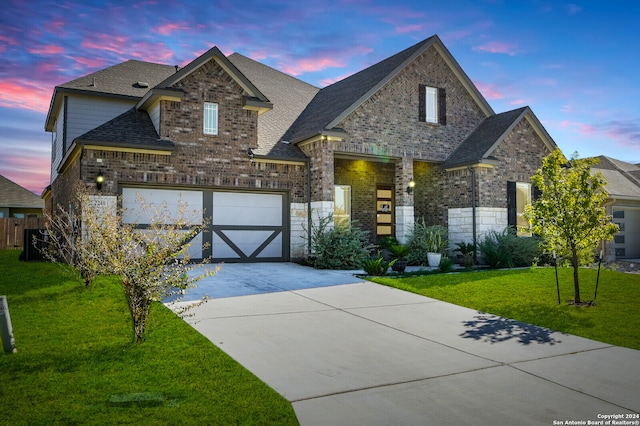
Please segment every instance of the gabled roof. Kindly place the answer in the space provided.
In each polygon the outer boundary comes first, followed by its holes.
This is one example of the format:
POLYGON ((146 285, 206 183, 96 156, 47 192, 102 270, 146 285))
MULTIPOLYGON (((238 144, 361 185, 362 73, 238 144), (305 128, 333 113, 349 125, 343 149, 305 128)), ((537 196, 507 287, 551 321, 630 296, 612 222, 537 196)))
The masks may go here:
POLYGON ((491 163, 496 161, 496 159, 491 157, 493 152, 521 120, 527 119, 541 139, 547 146, 551 152, 557 146, 528 106, 486 117, 475 129, 449 156, 442 165, 446 168, 452 168, 481 163, 491 163))
POLYGON ((227 58, 273 103, 273 110, 260 115, 258 122, 258 145, 253 151, 256 156, 267 156, 271 158, 290 159, 301 159, 306 157, 297 146, 280 142, 283 135, 318 92, 320 89, 287 74, 281 72, 237 53, 234 53, 227 58))
POLYGON ((600 160, 598 164, 592 166, 592 172, 601 172, 607 181, 607 191, 611 198, 640 200, 640 166, 605 156, 595 157, 600 160))
POLYGON ((267 97, 248 79, 238 69, 218 48, 214 46, 206 52, 175 73, 169 76, 158 84, 140 101, 140 105, 146 102, 148 97, 154 97, 154 91, 161 91, 160 97, 165 93, 165 90, 170 89, 181 80, 196 71, 206 63, 212 60, 216 61, 248 94, 244 99, 244 106, 254 107, 262 113, 272 108, 272 105, 267 97))
POLYGON ((337 125, 354 110, 381 88, 430 47, 434 46, 487 116, 493 114, 493 110, 446 48, 436 34, 402 51, 353 75, 324 88, 315 97, 283 137, 284 140, 295 143, 325 132, 335 130, 337 125))
POLYGON ((137 110, 133 108, 75 139, 75 144, 92 144, 115 147, 137 149, 166 150, 173 150, 175 147, 174 143, 168 140, 164 140, 159 137, 151 120, 147 112, 137 110))
POLYGON ((44 202, 41 198, 30 191, 5 177, 0 175, 0 207, 17 208, 29 208, 40 209, 44 208, 44 202))
POLYGON ((68 93, 104 96, 129 99, 135 101, 142 98, 150 89, 166 79, 171 75, 176 73, 176 67, 172 66, 134 60, 128 61, 109 67, 57 86, 54 91, 45 124, 45 130, 52 131, 54 122, 64 94, 68 93))

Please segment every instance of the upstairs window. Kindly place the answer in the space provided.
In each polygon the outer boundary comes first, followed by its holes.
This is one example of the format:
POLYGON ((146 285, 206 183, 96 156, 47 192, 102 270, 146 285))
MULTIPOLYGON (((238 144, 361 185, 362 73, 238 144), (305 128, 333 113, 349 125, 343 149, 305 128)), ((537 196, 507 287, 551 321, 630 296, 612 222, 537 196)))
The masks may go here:
POLYGON ((446 97, 444 88, 437 88, 424 85, 419 85, 419 120, 428 123, 446 125, 446 97))
POLYGON ((205 102, 204 105, 204 126, 203 130, 204 134, 213 135, 218 135, 218 104, 205 102))

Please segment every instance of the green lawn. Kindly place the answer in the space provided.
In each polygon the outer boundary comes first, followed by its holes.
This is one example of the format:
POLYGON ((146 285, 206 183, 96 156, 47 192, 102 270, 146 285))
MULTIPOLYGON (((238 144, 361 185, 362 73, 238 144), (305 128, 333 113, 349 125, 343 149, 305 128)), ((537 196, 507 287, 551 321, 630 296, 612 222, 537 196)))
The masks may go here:
POLYGON ((234 424, 267 425, 298 424, 291 405, 283 398, 160 304, 154 305, 145 342, 133 345, 129 313, 122 289, 113 280, 101 279, 87 289, 58 265, 36 262, 19 262, 17 251, 0 251, 0 295, 7 296, 18 353, 7 354, 0 350, 0 424, 14 425, 133 424, 173 425, 180 424, 230 425, 234 424), (131 400, 137 394, 142 395, 142 401, 123 404, 116 402, 119 396, 126 395, 125 400, 131 400))
MULTIPOLYGON (((596 302, 596 306, 582 307, 568 306, 566 301, 574 298, 572 268, 559 268, 560 295, 562 303, 558 304, 554 268, 532 268, 530 269, 467 272, 445 274, 436 274, 406 277, 375 277, 372 281, 477 310, 600 341, 629 348, 640 349, 640 308, 640 275, 623 273, 606 270, 601 271, 596 302)), ((581 301, 594 300, 597 269, 580 269, 581 301)))

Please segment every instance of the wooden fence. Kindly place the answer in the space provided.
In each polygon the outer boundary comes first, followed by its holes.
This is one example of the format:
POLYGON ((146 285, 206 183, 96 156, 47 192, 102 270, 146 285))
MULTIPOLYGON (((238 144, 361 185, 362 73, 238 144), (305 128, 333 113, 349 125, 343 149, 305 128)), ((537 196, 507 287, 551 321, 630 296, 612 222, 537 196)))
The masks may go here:
POLYGON ((43 229, 45 224, 44 218, 0 218, 0 250, 23 250, 24 246, 23 238, 25 229, 43 229))

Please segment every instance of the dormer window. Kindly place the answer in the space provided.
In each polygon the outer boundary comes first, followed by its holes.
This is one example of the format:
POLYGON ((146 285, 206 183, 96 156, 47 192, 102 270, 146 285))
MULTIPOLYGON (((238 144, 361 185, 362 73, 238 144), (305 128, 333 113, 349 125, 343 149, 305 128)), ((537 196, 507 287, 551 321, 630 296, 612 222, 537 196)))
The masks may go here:
POLYGON ((204 102, 204 125, 203 130, 204 134, 213 135, 218 135, 218 104, 214 103, 204 102))
POLYGON ((431 124, 446 124, 446 105, 445 88, 439 88, 423 85, 419 85, 419 120, 431 124))

